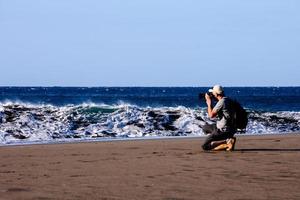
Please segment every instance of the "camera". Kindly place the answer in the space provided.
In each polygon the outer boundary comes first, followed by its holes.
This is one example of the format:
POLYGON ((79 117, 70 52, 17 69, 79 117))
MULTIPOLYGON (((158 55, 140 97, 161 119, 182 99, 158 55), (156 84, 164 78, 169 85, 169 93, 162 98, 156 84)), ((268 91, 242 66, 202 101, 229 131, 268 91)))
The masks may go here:
POLYGON ((201 100, 205 99, 205 95, 207 94, 212 100, 214 97, 214 96, 212 92, 208 92, 206 93, 199 93, 198 97, 200 101, 201 100))

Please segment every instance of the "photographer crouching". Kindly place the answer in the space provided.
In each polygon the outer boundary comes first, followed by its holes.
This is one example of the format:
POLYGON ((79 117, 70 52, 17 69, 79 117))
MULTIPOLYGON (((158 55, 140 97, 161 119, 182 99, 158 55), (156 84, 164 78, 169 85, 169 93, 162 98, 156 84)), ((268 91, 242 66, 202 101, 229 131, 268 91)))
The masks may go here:
POLYGON ((234 150, 234 146, 236 141, 236 137, 233 137, 236 132, 235 109, 233 101, 225 96, 223 88, 219 85, 216 85, 205 94, 205 98, 208 109, 207 109, 209 118, 213 118, 217 117, 217 121, 216 124, 210 124, 206 123, 202 128, 205 134, 209 134, 206 140, 202 146, 203 150, 223 150, 230 151, 234 150), (218 101, 214 107, 212 106, 213 100, 218 101))

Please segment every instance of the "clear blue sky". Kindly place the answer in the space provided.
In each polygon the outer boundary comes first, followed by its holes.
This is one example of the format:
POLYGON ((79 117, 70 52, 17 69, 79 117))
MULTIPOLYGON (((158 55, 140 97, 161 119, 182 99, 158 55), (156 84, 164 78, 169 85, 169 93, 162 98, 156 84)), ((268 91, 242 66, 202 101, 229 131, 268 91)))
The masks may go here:
POLYGON ((300 0, 186 0, 182 1, 164 0, 0 0, 0 67, 1 71, 0 86, 210 86, 218 83, 227 86, 300 86, 300 0))

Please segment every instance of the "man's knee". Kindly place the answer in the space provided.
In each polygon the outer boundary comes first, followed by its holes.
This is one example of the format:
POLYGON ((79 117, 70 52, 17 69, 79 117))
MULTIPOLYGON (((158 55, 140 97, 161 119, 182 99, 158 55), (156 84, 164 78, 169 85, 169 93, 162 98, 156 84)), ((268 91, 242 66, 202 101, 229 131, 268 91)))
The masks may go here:
POLYGON ((202 149, 208 151, 206 150, 211 150, 211 146, 210 141, 209 143, 205 143, 202 145, 202 149))

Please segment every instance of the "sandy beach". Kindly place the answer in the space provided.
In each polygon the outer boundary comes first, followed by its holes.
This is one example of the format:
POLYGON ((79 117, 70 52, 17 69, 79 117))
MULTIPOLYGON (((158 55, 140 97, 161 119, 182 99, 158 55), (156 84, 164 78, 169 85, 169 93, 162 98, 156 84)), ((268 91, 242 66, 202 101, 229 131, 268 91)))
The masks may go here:
POLYGON ((267 199, 300 199, 300 134, 286 134, 284 135, 242 136, 237 137, 236 151, 232 152, 204 152, 200 148, 204 138, 193 138, 149 140, 82 143, 17 146, 0 147, 0 199, 119 199, 159 199, 168 200, 191 199, 232 199, 247 200, 254 199, 258 200, 267 199))

